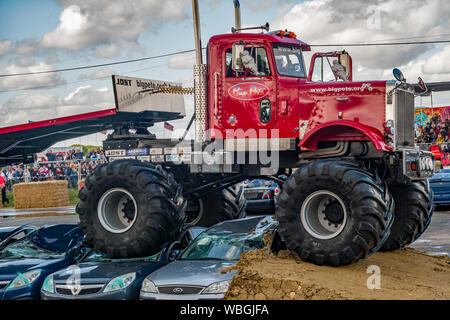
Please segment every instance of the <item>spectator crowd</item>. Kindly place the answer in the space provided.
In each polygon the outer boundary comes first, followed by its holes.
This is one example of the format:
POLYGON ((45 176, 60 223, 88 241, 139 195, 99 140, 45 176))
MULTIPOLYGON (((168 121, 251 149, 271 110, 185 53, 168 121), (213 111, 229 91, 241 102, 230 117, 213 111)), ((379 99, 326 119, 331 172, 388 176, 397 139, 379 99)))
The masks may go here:
POLYGON ((0 175, 3 179, 7 190, 11 191, 14 184, 24 182, 56 180, 68 180, 68 187, 74 189, 78 188, 78 181, 85 178, 94 171, 96 167, 102 164, 106 161, 102 150, 97 149, 89 152, 87 156, 79 150, 73 149, 64 154, 58 153, 53 153, 50 149, 39 162, 25 165, 24 164, 7 166, 0 169, 0 175))
POLYGON ((417 126, 416 135, 416 143, 422 146, 422 149, 429 150, 434 154, 440 168, 450 165, 450 144, 449 137, 450 129, 449 131, 450 122, 444 122, 439 115, 436 115, 431 118, 425 124, 421 126, 417 126))
POLYGON ((430 143, 428 144, 436 143, 439 145, 449 144, 449 122, 443 122, 440 116, 436 115, 429 120, 426 124, 422 126, 418 126, 418 135, 416 139, 416 143, 430 143))

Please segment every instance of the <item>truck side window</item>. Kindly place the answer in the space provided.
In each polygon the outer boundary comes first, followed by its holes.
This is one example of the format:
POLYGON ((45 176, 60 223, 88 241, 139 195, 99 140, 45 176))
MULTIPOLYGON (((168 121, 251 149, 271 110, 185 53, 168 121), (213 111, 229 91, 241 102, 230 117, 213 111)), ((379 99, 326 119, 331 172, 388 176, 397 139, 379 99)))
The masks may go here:
POLYGON ((232 48, 227 49, 225 58, 226 64, 226 76, 229 77, 255 76, 270 76, 271 74, 267 54, 265 48, 255 47, 249 47, 244 49, 245 58, 243 58, 246 63, 246 71, 239 74, 232 69, 232 48))
POLYGON ((326 57, 328 56, 323 57, 319 56, 315 58, 314 63, 313 71, 311 79, 312 82, 326 82, 342 80, 343 81, 348 81, 348 77, 346 73, 346 68, 340 64, 338 57, 326 57))

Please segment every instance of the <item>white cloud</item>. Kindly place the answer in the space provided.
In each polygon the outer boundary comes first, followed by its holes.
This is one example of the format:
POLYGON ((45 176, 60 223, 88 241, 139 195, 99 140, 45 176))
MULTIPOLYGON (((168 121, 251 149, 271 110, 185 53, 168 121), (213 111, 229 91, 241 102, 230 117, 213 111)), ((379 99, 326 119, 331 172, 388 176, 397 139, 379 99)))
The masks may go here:
MULTIPOLYGON (((448 33, 448 22, 450 14, 450 8, 445 0, 431 0, 427 1, 415 0, 406 1, 386 0, 382 1, 372 0, 365 1, 349 0, 345 1, 329 0, 314 0, 301 3, 294 6, 287 12, 272 23, 272 30, 287 28, 295 32, 299 38, 311 44, 333 44, 378 41, 382 39, 395 39, 448 33)), ((406 45, 404 46, 386 46, 347 48, 353 56, 355 64, 364 68, 372 70, 392 68, 401 65, 418 58, 427 50, 434 50, 432 45, 406 45)), ((317 47, 313 50, 321 50, 328 51, 342 48, 317 47)))
POLYGON ((94 107, 109 105, 113 102, 113 97, 111 91, 106 88, 95 89, 88 85, 89 86, 78 87, 75 91, 70 93, 62 99, 63 104, 67 106, 81 106, 86 105, 94 107))
POLYGON ((64 9, 60 16, 60 23, 56 30, 46 33, 41 42, 42 46, 50 48, 54 47, 75 50, 80 49, 90 44, 85 42, 89 41, 88 30, 88 23, 87 14, 82 14, 80 7, 76 5, 70 5, 64 9))
POLYGON ((119 49, 117 45, 114 43, 108 43, 110 44, 98 46, 95 50, 94 53, 95 56, 99 58, 107 58, 112 57, 116 55, 119 49))
POLYGON ((34 39, 25 39, 15 44, 15 46, 14 53, 18 55, 35 55, 38 50, 38 42, 34 39))
MULTIPOLYGON (((38 74, 22 76, 16 76, 0 77, 0 90, 19 89, 25 89, 37 87, 50 87, 66 83, 65 81, 58 73, 47 73, 43 74, 38 74)), ((7 74, 24 73, 45 71, 54 70, 52 66, 44 62, 35 63, 30 65, 19 61, 19 64, 14 63, 9 65, 0 65, 0 69, 2 70, 2 74, 7 74)))
POLYGON ((431 74, 437 74, 450 73, 450 45, 447 45, 441 50, 437 52, 427 59, 424 64, 422 69, 424 73, 431 74))
POLYGON ((193 69, 194 64, 196 63, 195 52, 188 52, 190 53, 186 53, 175 55, 169 57, 169 68, 174 69, 193 69))
POLYGON ((101 46, 95 53, 98 57, 109 57, 117 53, 117 45, 136 44, 140 33, 147 30, 156 30, 164 23, 171 21, 180 21, 186 18, 185 10, 191 3, 187 0, 170 0, 166 1, 152 0, 132 0, 128 1, 116 0, 63 0, 59 2, 63 8, 60 18, 60 23, 55 30, 46 33, 40 43, 42 47, 69 50, 77 50, 90 47, 95 48, 101 46))
POLYGON ((0 57, 7 54, 10 51, 12 42, 11 40, 3 40, 5 41, 0 41, 0 57))
POLYGON ((116 71, 111 68, 107 67, 104 67, 99 69, 89 74, 84 74, 79 76, 78 79, 83 80, 90 80, 103 79, 111 76, 112 75, 116 74, 116 71))

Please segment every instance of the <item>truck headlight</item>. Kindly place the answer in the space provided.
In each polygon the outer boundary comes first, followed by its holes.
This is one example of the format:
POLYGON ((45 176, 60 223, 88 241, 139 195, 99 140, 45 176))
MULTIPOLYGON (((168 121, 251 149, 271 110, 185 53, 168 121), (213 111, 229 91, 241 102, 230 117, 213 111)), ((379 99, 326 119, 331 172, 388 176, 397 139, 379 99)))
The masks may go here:
POLYGON ((7 290, 12 289, 20 288, 29 286, 39 277, 41 273, 41 269, 36 269, 38 270, 34 270, 26 272, 22 274, 19 274, 10 284, 7 288, 7 290))
POLYGON ((214 283, 208 286, 202 293, 203 294, 213 294, 226 293, 230 284, 230 281, 228 280, 226 281, 222 281, 214 283))
POLYGON ((42 287, 42 291, 51 293, 55 293, 54 279, 52 274, 45 279, 42 287))
POLYGON ((115 278, 110 281, 103 291, 104 292, 111 292, 120 290, 124 289, 130 285, 135 279, 136 278, 136 274, 134 271, 133 273, 129 273, 115 278))
POLYGON ((153 293, 158 293, 158 291, 154 283, 150 280, 146 278, 143 282, 141 290, 142 292, 153 293))

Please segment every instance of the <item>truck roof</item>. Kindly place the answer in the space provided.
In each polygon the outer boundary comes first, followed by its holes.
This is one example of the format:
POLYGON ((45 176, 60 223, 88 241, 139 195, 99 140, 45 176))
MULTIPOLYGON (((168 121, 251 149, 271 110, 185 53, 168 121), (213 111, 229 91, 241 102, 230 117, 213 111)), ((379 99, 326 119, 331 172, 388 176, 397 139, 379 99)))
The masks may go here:
POLYGON ((209 42, 221 42, 224 44, 231 44, 236 42, 240 40, 246 41, 259 42, 280 43, 296 45, 300 45, 303 51, 311 51, 310 45, 297 39, 284 36, 280 36, 273 34, 251 33, 230 33, 226 34, 216 35, 210 38, 209 42))

